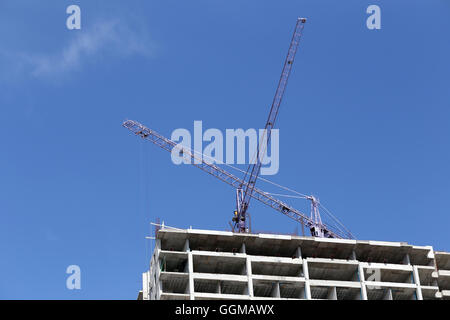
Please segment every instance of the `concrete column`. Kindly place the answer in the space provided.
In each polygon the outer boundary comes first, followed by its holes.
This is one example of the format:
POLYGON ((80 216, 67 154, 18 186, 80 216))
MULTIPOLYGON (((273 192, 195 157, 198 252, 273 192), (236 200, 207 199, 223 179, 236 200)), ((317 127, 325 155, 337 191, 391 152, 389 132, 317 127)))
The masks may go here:
POLYGON ((160 299, 161 293, 162 293, 162 289, 160 281, 160 271, 161 273, 160 264, 160 260, 159 255, 161 248, 161 241, 160 239, 156 239, 155 243, 155 247, 154 258, 156 268, 155 269, 155 284, 154 282, 156 294, 156 299, 160 299))
POLYGON ((305 290, 306 291, 304 287, 302 291, 301 289, 299 296, 297 297, 300 299, 306 299, 306 294, 305 290))
POLYGON ((309 279, 308 263, 306 259, 304 259, 303 262, 303 271, 305 279, 305 296, 307 300, 311 300, 311 293, 309 279))
POLYGON ((354 251, 353 249, 349 257, 349 260, 357 260, 356 255, 355 249, 354 251))
POLYGON ((337 300, 337 294, 336 287, 331 287, 329 290, 327 297, 328 300, 337 300))
MULTIPOLYGON (((297 247, 296 251, 295 249, 294 257, 297 258, 302 259, 302 256, 301 247, 297 247)), ((300 277, 304 277, 304 273, 301 269, 298 275, 300 277)))
POLYGON ((154 256, 153 254, 151 259, 150 266, 150 267, 148 279, 149 285, 149 298, 150 300, 154 300, 158 297, 156 297, 156 292, 155 285, 153 279, 155 272, 155 265, 154 256))
POLYGON ((243 243, 239 251, 240 253, 244 253, 245 255, 246 251, 246 248, 245 243, 243 243))
POLYGON ((189 252, 190 250, 189 239, 186 239, 183 249, 184 252, 189 252))
POLYGON ((417 286, 416 291, 416 296, 417 300, 423 300, 423 297, 421 287, 420 279, 417 266, 413 266, 413 276, 414 282, 417 286))
POLYGON ((403 264, 410 265, 410 257, 408 253, 406 254, 405 255, 403 260, 403 264))
POLYGON ((150 273, 149 271, 142 273, 142 285, 143 283, 142 298, 144 300, 149 300, 150 296, 149 292, 150 278, 150 273))
POLYGON ((391 288, 388 288, 386 293, 383 298, 383 300, 393 300, 392 292, 391 288))
POLYGON ((253 288, 252 275, 251 258, 250 259, 247 255, 246 262, 246 267, 248 282, 248 293, 249 297, 253 297, 254 295, 253 288))
POLYGON ((221 294, 221 283, 219 280, 217 283, 216 293, 221 294))
POLYGON ((278 281, 276 282, 275 282, 273 287, 272 289, 271 296, 274 298, 280 298, 280 286, 278 281))
POLYGON ((359 268, 354 272, 354 273, 352 277, 352 280, 350 281, 360 281, 359 268))
POLYGON ((157 285, 158 296, 160 297, 163 292, 164 289, 162 285, 162 281, 158 279, 156 283, 157 285))
POLYGON ((189 284, 188 286, 189 290, 190 300, 194 300, 194 283, 193 274, 194 270, 193 265, 193 255, 191 251, 189 251, 188 254, 188 260, 189 284))
POLYGON ((297 248, 294 255, 296 258, 302 258, 302 256, 301 247, 297 247, 297 248))
POLYGON ((364 271, 362 266, 359 262, 358 267, 358 274, 361 285, 361 300, 368 300, 367 293, 367 289, 365 284, 365 280, 364 271))

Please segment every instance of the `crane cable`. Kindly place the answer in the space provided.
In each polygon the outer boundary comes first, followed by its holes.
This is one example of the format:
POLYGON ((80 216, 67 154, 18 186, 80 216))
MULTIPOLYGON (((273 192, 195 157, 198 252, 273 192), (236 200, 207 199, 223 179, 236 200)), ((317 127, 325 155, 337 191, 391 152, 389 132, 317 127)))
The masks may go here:
MULTIPOLYGON (((246 174, 246 171, 243 170, 229 164, 221 162, 219 162, 214 158, 204 154, 189 147, 182 145, 181 145, 183 149, 187 149, 190 153, 195 153, 200 156, 206 158, 215 162, 220 165, 224 165, 240 172, 246 174)), ((281 185, 267 179, 258 176, 258 180, 261 180, 267 183, 271 184, 284 190, 287 191, 294 193, 298 195, 303 199, 305 199, 309 197, 308 195, 304 194, 281 185)))

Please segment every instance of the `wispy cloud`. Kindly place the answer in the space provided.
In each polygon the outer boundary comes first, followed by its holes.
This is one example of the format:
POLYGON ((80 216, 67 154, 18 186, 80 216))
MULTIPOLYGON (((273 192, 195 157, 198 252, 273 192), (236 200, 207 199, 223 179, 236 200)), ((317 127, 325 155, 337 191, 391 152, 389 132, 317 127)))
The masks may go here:
POLYGON ((102 61, 104 57, 111 57, 115 58, 132 56, 137 55, 147 57, 153 56, 155 51, 155 46, 145 31, 132 29, 126 25, 117 21, 111 21, 98 22, 91 27, 84 27, 80 30, 72 31, 77 33, 66 45, 61 47, 59 51, 47 53, 37 53, 4 51, 0 53, 0 62, 11 74, 26 74, 36 77, 48 77, 61 75, 65 73, 77 70, 81 70, 86 64, 94 62, 102 61))

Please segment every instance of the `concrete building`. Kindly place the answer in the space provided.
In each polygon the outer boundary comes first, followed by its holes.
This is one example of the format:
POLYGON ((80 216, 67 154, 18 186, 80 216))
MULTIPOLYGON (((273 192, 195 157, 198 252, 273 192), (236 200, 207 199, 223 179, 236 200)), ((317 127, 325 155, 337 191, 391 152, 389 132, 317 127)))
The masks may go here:
POLYGON ((143 289, 139 294, 138 299, 297 299, 368 300, 383 299, 393 300, 418 299, 450 299, 450 253, 434 251, 431 246, 415 246, 400 242, 390 242, 319 238, 285 235, 235 233, 218 231, 186 229, 186 230, 163 228, 157 234, 149 271, 143 273, 143 289))

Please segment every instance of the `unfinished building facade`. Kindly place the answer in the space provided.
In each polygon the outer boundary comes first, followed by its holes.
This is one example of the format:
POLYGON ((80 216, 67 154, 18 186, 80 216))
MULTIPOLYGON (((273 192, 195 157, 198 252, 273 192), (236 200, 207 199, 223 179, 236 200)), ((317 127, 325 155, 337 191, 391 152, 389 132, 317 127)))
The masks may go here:
POLYGON ((341 239, 330 239, 284 235, 236 233, 220 231, 163 228, 157 232, 154 251, 151 259, 150 270, 143 274, 143 288, 138 298, 143 300, 170 299, 296 299, 367 300, 385 299, 392 300, 403 300, 450 299, 450 252, 435 252, 431 246, 415 246, 400 242, 365 241, 341 239))

